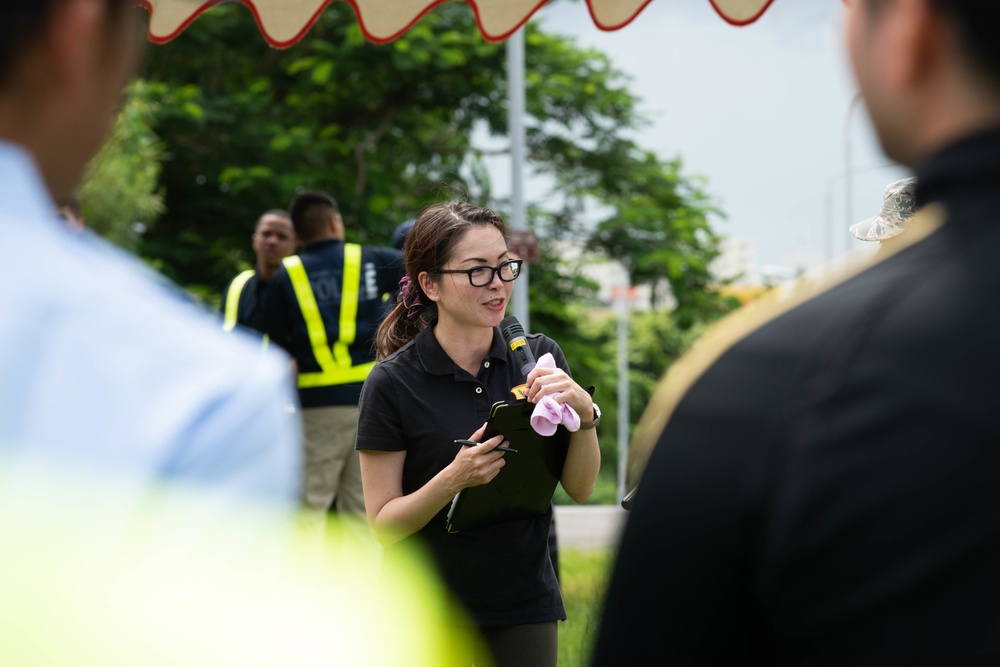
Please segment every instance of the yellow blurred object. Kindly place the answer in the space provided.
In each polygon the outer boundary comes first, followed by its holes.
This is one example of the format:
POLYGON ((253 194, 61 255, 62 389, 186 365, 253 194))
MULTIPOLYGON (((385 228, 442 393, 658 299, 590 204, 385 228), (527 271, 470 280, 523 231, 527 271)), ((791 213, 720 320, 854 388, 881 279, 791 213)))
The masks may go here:
POLYGON ((770 290, 771 288, 765 285, 745 286, 738 286, 726 285, 719 288, 719 293, 724 296, 728 296, 736 298, 742 304, 746 304, 758 298, 770 290))
POLYGON ((446 629, 463 620, 428 561, 418 554, 396 559, 378 577, 358 576, 374 569, 370 549, 353 555, 345 547, 334 562, 322 562, 300 547, 287 513, 244 504, 242 513, 228 522, 195 490, 164 489, 152 497, 106 479, 82 481, 48 471, 15 469, 0 466, 0 534, 3 538, 4 565, 0 574, 0 664, 9 667, 56 666, 130 667, 307 665, 448 667, 471 663, 470 638, 446 629))

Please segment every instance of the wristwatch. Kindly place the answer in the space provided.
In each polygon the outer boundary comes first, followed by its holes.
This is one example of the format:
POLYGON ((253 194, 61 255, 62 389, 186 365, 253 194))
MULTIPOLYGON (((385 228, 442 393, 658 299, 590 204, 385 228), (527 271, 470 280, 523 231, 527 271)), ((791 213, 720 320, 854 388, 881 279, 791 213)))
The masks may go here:
POLYGON ((589 422, 581 422, 580 426, 580 430, 586 430, 596 428, 599 424, 601 420, 601 412, 599 406, 595 403, 593 403, 593 410, 595 418, 589 422))

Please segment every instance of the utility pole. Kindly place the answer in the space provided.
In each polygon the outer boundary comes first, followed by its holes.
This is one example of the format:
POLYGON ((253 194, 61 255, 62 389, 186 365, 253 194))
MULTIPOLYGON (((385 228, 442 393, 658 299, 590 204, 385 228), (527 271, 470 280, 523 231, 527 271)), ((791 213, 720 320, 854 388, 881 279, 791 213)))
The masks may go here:
POLYGON ((626 482, 628 462, 630 414, 629 405, 629 389, 628 338, 630 306, 635 294, 635 287, 624 286, 614 288, 613 293, 617 314, 617 365, 618 383, 617 392, 618 406, 617 429, 618 451, 617 486, 617 500, 620 504, 626 493, 626 482))
MULTIPOLYGON (((516 232, 526 231, 526 208, 524 194, 523 172, 525 160, 525 127, 524 123, 525 109, 525 27, 522 26, 506 40, 508 91, 508 121, 511 150, 512 185, 511 206, 511 228, 516 232)), ((514 282, 513 301, 513 314, 521 324, 525 331, 530 334, 530 327, 528 302, 529 272, 528 261, 524 262, 518 279, 514 282)))

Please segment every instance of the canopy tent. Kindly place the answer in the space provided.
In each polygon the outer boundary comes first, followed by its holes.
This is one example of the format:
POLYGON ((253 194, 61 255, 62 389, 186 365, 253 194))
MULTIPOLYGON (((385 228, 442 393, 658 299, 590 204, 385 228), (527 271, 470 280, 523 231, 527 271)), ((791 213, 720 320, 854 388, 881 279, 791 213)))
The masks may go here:
MULTIPOLYGON (((165 43, 176 37, 201 14, 218 4, 238 2, 247 6, 252 12, 265 39, 275 48, 285 48, 300 40, 332 0, 137 0, 150 11, 149 39, 156 43, 165 43)), ((399 37, 437 5, 450 0, 345 0, 353 6, 361 29, 367 39, 376 43, 389 42, 399 37)), ((490 41, 503 41, 520 28, 548 0, 464 0, 473 9, 481 34, 490 41)), ((653 0, 585 0, 597 28, 609 31, 620 29, 632 21, 653 0)), ((733 25, 744 25, 755 22, 774 0, 709 0, 721 17, 733 25)))

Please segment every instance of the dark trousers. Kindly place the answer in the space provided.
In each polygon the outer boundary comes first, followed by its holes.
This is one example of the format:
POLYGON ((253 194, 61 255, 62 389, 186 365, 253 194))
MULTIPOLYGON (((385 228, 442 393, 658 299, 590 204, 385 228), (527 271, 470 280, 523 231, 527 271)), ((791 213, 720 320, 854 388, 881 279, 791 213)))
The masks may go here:
POLYGON ((558 621, 486 628, 481 629, 482 643, 476 646, 474 665, 492 665, 496 667, 556 667, 558 654, 558 621))

